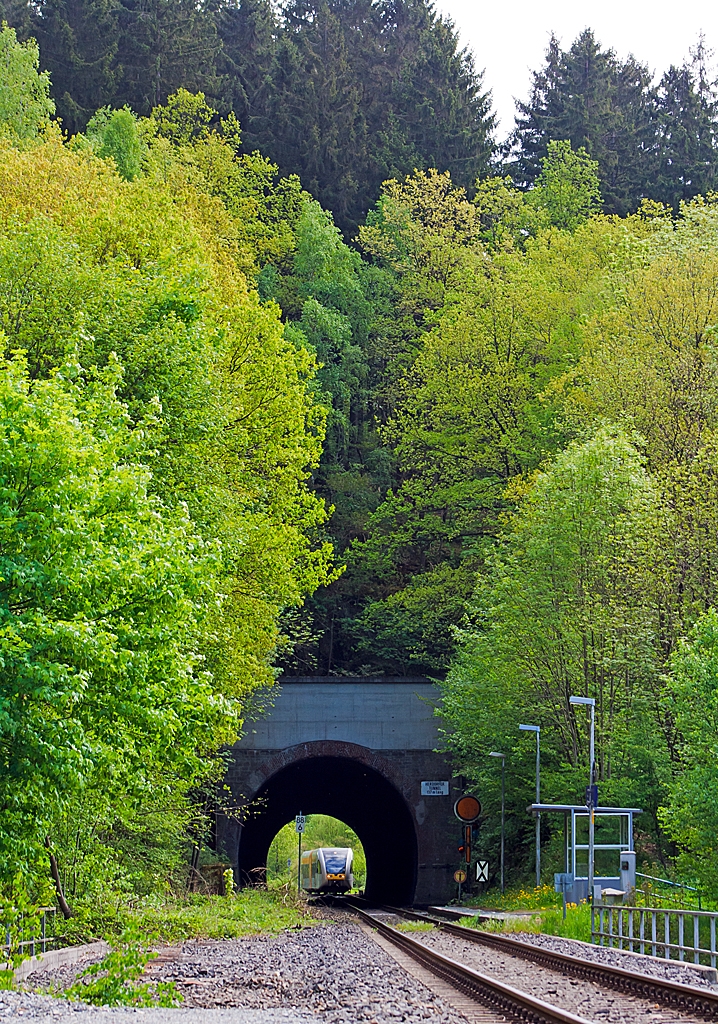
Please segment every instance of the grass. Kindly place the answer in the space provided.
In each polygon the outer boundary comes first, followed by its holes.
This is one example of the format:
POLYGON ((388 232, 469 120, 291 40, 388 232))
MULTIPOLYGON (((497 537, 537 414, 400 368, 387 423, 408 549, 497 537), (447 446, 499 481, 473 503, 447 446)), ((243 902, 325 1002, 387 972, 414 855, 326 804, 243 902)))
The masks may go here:
POLYGON ((227 939, 254 934, 276 934, 284 930, 316 924, 305 903, 291 886, 267 890, 245 889, 228 896, 191 894, 165 898, 151 897, 130 905, 120 899, 77 906, 75 916, 68 921, 60 923, 59 939, 61 945, 77 944, 102 938, 111 942, 130 931, 145 936, 148 943, 177 942, 192 938, 227 939))
POLYGON ((538 887, 515 887, 506 889, 503 894, 497 889, 491 890, 474 897, 464 900, 465 905, 500 911, 534 910, 539 911, 561 906, 561 895, 555 892, 552 886, 545 884, 538 887))
POLYGON ((428 932, 433 930, 435 926, 428 922, 405 920, 396 925, 397 930, 404 932, 428 932))
POLYGON ((564 921, 561 908, 547 908, 529 916, 512 918, 505 920, 480 921, 473 915, 461 919, 460 924, 477 929, 507 934, 523 932, 538 934, 545 934, 591 942, 591 908, 587 903, 578 904, 567 904, 567 917, 564 921))

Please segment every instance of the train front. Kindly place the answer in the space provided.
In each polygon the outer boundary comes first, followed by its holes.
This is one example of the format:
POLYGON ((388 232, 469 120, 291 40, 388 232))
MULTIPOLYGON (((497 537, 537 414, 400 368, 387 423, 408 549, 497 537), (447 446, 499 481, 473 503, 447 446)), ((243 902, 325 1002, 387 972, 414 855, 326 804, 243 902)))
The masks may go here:
POLYGON ((320 851, 322 856, 325 882, 322 887, 323 891, 341 893, 349 891, 353 886, 353 876, 352 872, 353 862, 353 851, 349 848, 325 848, 320 851))

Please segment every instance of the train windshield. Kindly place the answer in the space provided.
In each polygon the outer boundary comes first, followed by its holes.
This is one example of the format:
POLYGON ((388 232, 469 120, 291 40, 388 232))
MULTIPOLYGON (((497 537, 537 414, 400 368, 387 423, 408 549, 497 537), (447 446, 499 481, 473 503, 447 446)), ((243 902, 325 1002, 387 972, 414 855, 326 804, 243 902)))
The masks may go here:
POLYGON ((326 851, 324 856, 326 872, 332 874, 344 873, 346 866, 346 854, 342 851, 326 851))

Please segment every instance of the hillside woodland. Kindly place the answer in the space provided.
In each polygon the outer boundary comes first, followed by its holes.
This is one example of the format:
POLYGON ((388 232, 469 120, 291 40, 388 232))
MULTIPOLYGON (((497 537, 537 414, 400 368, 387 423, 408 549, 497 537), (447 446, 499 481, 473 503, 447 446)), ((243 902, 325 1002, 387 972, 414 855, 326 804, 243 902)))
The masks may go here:
MULTIPOLYGON (((541 724, 545 799, 574 801, 586 783, 587 723, 567 705, 572 692, 596 697, 601 799, 644 807, 640 852, 714 892, 718 723, 718 446, 716 110, 703 47, 654 85, 636 62, 623 65, 586 32, 565 52, 554 41, 503 154, 493 146, 490 100, 452 28, 426 4, 290 6, 280 15, 258 2, 210 10, 145 6, 147 39, 123 11, 83 3, 9 8, 0 38, 0 324, 4 345, 1 391, 0 884, 7 899, 47 899, 49 846, 72 904, 146 895, 184 884, 191 846, 209 841, 212 811, 235 813, 222 790, 223 752, 279 674, 431 674, 444 687, 446 743, 487 807, 479 849, 495 847, 498 776, 488 750, 507 752, 511 869, 519 875, 529 867, 534 750, 518 723, 541 724), (573 104, 582 67, 596 104, 573 104), (336 47, 336 64, 316 56, 319 41, 336 47), (341 90, 352 80, 372 95, 341 90)), ((549 865, 554 838, 544 821, 549 865)))

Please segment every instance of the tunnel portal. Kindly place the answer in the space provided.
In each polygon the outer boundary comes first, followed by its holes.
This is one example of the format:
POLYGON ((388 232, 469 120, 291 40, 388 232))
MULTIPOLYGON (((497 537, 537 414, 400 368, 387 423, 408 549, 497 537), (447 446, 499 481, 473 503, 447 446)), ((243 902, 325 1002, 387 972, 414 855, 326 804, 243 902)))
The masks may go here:
POLYGON ((440 741, 434 709, 441 699, 437 687, 427 679, 347 678, 306 677, 282 680, 266 713, 256 716, 233 749, 226 779, 239 812, 217 817, 217 841, 242 885, 262 881, 269 847, 277 831, 299 814, 326 813, 350 825, 363 844, 367 862, 366 895, 375 901, 425 904, 449 900, 456 892, 452 874, 460 864, 457 839, 460 830, 451 808, 462 790, 447 755, 436 751, 440 741))
POLYGON ((343 821, 356 832, 364 848, 367 866, 366 895, 371 901, 408 904, 413 901, 417 874, 417 841, 410 811, 400 793, 376 770, 361 762, 344 757, 317 756, 288 765, 270 778, 257 795, 258 812, 251 815, 243 827, 238 864, 242 880, 250 881, 256 874, 255 868, 265 865, 270 844, 281 827, 294 819, 296 814, 328 814, 343 821))

